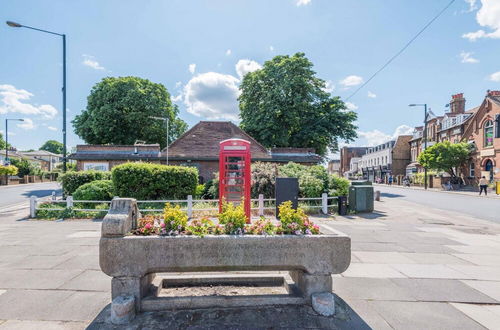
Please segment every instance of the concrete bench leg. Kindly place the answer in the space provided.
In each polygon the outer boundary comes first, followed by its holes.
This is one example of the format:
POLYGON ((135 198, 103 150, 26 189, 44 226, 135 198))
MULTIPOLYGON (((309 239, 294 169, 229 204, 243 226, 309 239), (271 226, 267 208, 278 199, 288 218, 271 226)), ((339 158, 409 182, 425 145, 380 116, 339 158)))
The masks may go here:
POLYGON ((122 295, 129 296, 133 296, 135 299, 135 308, 136 312, 139 312, 141 308, 141 301, 144 296, 146 296, 151 288, 152 282, 156 274, 148 274, 142 277, 113 277, 112 282, 112 300, 122 295))
POLYGON ((321 293, 325 292, 332 293, 332 278, 330 274, 322 275, 316 275, 308 274, 303 271, 298 270, 296 271, 291 271, 290 275, 292 279, 296 284, 306 298, 310 298, 315 293, 321 293))
POLYGON ((321 275, 316 275, 308 274, 303 271, 297 270, 299 271, 291 271, 290 275, 306 299, 306 300, 318 314, 325 316, 332 316, 335 311, 334 297, 332 293, 332 279, 331 274, 321 275))

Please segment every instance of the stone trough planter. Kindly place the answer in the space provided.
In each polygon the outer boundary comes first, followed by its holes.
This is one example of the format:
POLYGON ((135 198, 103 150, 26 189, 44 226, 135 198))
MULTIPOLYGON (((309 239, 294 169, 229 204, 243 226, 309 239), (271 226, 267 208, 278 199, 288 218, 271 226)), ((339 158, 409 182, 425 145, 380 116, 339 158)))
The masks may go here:
MULTIPOLYGON (((301 236, 289 235, 255 236, 251 235, 239 236, 227 235, 198 237, 194 236, 134 236, 126 235, 135 227, 139 213, 134 199, 113 199, 108 215, 103 220, 100 244, 100 265, 103 272, 112 277, 112 300, 121 297, 133 297, 135 301, 135 312, 179 308, 195 308, 241 306, 269 304, 312 304, 315 310, 325 315, 333 314, 332 275, 344 272, 349 267, 351 254, 350 238, 342 233, 334 235, 313 235, 301 236), (287 295, 212 297, 159 297, 157 293, 164 285, 162 281, 155 280, 155 273, 202 272, 215 272, 218 271, 289 271, 292 282, 284 283, 288 291, 287 295), (326 311, 319 304, 328 305, 326 311), (325 294, 329 294, 331 299, 325 298, 325 294)), ((256 278, 246 278, 251 282, 256 278)), ((235 281, 227 278, 223 281, 235 281)))

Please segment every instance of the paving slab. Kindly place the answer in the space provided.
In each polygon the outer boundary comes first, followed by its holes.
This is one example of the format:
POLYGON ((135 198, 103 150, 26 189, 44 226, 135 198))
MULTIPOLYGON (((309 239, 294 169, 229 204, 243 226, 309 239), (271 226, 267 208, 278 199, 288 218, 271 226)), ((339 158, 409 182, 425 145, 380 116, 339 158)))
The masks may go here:
POLYGON ((455 264, 460 264, 471 265, 471 263, 463 259, 459 258, 454 255, 447 254, 443 253, 417 253, 401 253, 406 257, 414 261, 414 263, 423 264, 440 264, 444 265, 455 264))
POLYGON ((486 306, 484 305, 470 304, 452 303, 451 305, 465 314, 486 328, 491 329, 500 329, 500 306, 486 306))
POLYGON ((401 264, 405 263, 411 264, 416 262, 409 258, 402 253, 398 252, 385 252, 363 251, 355 251, 351 254, 356 256, 361 262, 366 263, 380 263, 384 264, 401 263, 401 264))
POLYGON ((463 279, 487 280, 494 281, 500 281, 500 266, 487 266, 465 265, 449 265, 448 267, 452 268, 468 276, 463 279))
POLYGON ((375 264, 359 263, 355 263, 350 265, 348 269, 341 275, 344 277, 373 278, 397 278, 406 277, 405 275, 388 265, 384 264, 375 264))
POLYGON ((500 266, 500 255, 498 254, 483 254, 479 255, 463 254, 452 254, 455 256, 464 260, 468 261, 472 264, 484 266, 500 266))
POLYGON ((402 291, 420 301, 453 302, 480 303, 498 303, 498 301, 472 288, 459 280, 443 279, 395 279, 397 278, 389 280, 396 284, 402 291))
POLYGON ((8 320, 3 323, 0 323, 0 329, 11 330, 28 330, 39 329, 62 330, 78 330, 83 329, 87 326, 85 322, 47 321, 18 320, 8 320))
MULTIPOLYGON (((347 299, 352 298, 352 299, 379 300, 415 301, 418 300, 403 286, 401 286, 387 278, 345 277, 335 278, 333 284, 334 292, 339 296, 347 299)), ((407 279, 399 279, 402 280, 409 280, 407 279)))
POLYGON ((367 303, 372 306, 394 329, 409 330, 420 330, 424 329, 429 330, 434 329, 447 330, 468 329, 466 330, 481 329, 486 328, 462 313, 448 303, 428 302, 411 302, 389 301, 371 301, 367 303))
POLYGON ((101 272, 99 264, 99 256, 91 254, 87 255, 73 255, 71 253, 61 256, 66 259, 57 264, 53 266, 54 269, 79 270, 96 270, 101 272))
POLYGON ((24 269, 10 269, 12 270, 0 272, 0 288, 7 289, 56 289, 60 287, 65 283, 74 278, 82 272, 82 270, 67 270, 37 269, 26 270, 24 269))
POLYGON ((462 282, 475 289, 491 297, 499 302, 500 302, 500 281, 490 281, 470 280, 462 280, 462 282))
POLYGON ((453 266, 449 266, 434 264, 391 264, 390 266, 408 277, 413 278, 433 278, 437 279, 441 278, 452 279, 467 279, 471 277, 455 269, 451 268, 453 266))
POLYGON ((77 276, 68 281, 57 289, 82 291, 93 291, 108 292, 110 288, 111 284, 111 277, 110 277, 99 270, 91 270, 89 269, 84 271, 77 276))

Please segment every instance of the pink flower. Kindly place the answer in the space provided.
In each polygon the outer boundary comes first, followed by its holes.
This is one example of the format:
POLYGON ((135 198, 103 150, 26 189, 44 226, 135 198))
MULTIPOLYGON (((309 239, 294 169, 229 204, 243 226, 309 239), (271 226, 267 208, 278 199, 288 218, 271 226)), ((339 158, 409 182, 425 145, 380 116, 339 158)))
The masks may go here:
POLYGON ((150 223, 148 223, 145 225, 145 229, 151 229, 151 227, 152 227, 150 223))
POLYGON ((165 228, 165 223, 161 223, 160 227, 161 225, 161 228, 165 228))

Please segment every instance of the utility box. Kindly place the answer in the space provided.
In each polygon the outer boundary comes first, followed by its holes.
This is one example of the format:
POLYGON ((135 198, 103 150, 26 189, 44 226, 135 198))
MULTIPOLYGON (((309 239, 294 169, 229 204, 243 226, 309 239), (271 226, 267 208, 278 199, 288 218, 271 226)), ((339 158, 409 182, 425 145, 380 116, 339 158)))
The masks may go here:
POLYGON ((369 185, 351 185, 349 188, 349 209, 357 213, 364 212, 373 212, 374 208, 374 191, 373 186, 369 185))
POLYGON ((292 208, 297 210, 298 204, 298 197, 299 189, 298 178, 281 178, 277 177, 275 187, 276 211, 276 215, 279 220, 279 207, 283 202, 290 201, 292 202, 292 208))
POLYGON ((351 181, 351 185, 372 185, 372 182, 364 180, 360 180, 356 181, 351 181))

